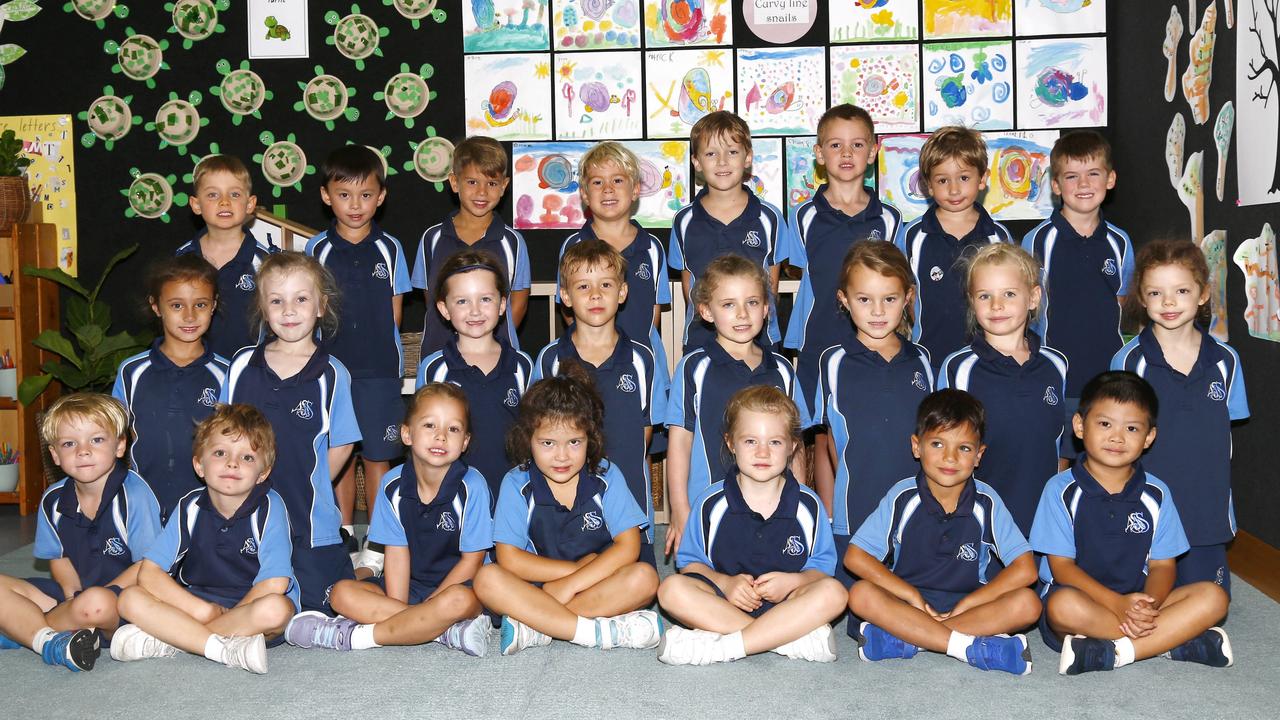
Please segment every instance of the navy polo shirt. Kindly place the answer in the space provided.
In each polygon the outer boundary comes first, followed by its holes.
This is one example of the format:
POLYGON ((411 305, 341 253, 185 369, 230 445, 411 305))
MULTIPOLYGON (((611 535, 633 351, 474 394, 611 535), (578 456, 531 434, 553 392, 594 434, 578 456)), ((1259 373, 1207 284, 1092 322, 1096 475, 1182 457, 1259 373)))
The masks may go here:
POLYGON ((991 347, 981 333, 969 346, 951 354, 943 363, 938 376, 938 389, 953 388, 969 392, 982 402, 986 412, 986 432, 983 441, 987 447, 977 471, 983 479, 998 491, 1024 533, 1029 532, 1045 482, 1057 472, 1061 446, 1070 422, 1065 401, 1067 359, 1055 349, 1041 345, 1038 335, 1030 331, 1026 334, 1031 357, 1022 365, 991 347))
POLYGON ((1114 357, 1110 368, 1134 371, 1152 384, 1159 400, 1158 435, 1143 459, 1144 466, 1167 483, 1178 499, 1185 532, 1193 545, 1211 545, 1229 542, 1236 532, 1231 485, 1232 422, 1250 417, 1239 355, 1228 345, 1202 331, 1199 355, 1189 374, 1185 375, 1169 366, 1149 324, 1140 334, 1124 346, 1114 357))
MULTIPOLYGON (((250 326, 250 317, 255 299, 257 269, 269 255, 279 252, 279 248, 259 242, 246 230, 240 248, 236 255, 218 270, 217 278, 218 290, 218 301, 209 330, 204 337, 205 343, 217 354, 227 359, 241 348, 254 344, 258 341, 259 333, 250 326)), ((202 230, 194 239, 179 247, 174 254, 200 253, 204 257, 201 243, 207 232, 202 230)))
MULTIPOLYGON (((425 357, 442 348, 446 340, 453 336, 453 330, 435 308, 435 289, 436 273, 450 256, 462 250, 472 249, 489 251, 495 256, 507 274, 509 292, 528 290, 531 286, 529 257, 524 239, 518 232, 506 225, 497 213, 492 214, 490 223, 483 237, 470 246, 456 234, 453 220, 459 211, 455 211, 442 222, 426 230, 421 238, 411 276, 411 283, 414 288, 424 289, 430 297, 425 314, 421 356, 425 357)), ((506 312, 507 341, 514 347, 519 348, 515 324, 511 312, 506 312)))
POLYGON ((993 555, 1006 566, 1032 549, 992 486, 975 479, 965 483, 954 511, 947 513, 930 491, 926 477, 921 473, 895 483, 850 541, 873 557, 886 563, 894 574, 917 589, 968 594, 987 582, 987 569, 993 555))
POLYGON ((968 304, 964 270, 960 261, 985 245, 998 242, 1013 243, 1012 237, 1006 228, 994 220, 980 204, 974 204, 979 216, 975 228, 963 238, 957 239, 946 232, 938 221, 936 205, 931 205, 924 215, 908 225, 900 235, 899 246, 907 257, 916 280, 915 317, 911 339, 925 346, 936 363, 967 343, 966 316, 968 304))
POLYGON ((602 474, 593 474, 585 466, 580 473, 573 507, 565 507, 556 500, 546 479, 536 467, 511 469, 504 480, 494 517, 494 544, 503 543, 536 555, 559 560, 576 561, 587 554, 604 552, 618 535, 632 528, 645 529, 647 520, 626 486, 625 480, 615 466, 605 461, 602 474))
POLYGON ((920 401, 933 390, 934 378, 927 351, 899 336, 900 350, 888 362, 876 351, 868 349, 855 337, 822 353, 818 366, 819 376, 813 403, 815 423, 830 426, 837 457, 833 507, 833 533, 848 536, 876 507, 885 493, 895 482, 918 471, 918 464, 912 453, 910 439, 915 430, 916 412, 920 401))
MULTIPOLYGON (((671 297, 666 254, 658 240, 632 219, 636 232, 634 240, 620 253, 627 263, 628 275, 625 279, 628 286, 628 298, 621 306, 614 322, 631 337, 648 344, 665 364, 665 354, 660 335, 653 321, 653 307, 671 303, 671 297)), ((559 256, 561 259, 567 249, 585 240, 597 238, 589 221, 577 232, 570 235, 560 247, 559 256)), ((555 303, 559 303, 560 278, 557 273, 555 303)))
POLYGON ((760 364, 753 370, 744 362, 734 358, 713 339, 681 358, 673 375, 664 422, 669 427, 682 427, 693 434, 688 479, 688 497, 692 498, 725 474, 730 464, 724 441, 724 413, 732 396, 739 390, 754 385, 771 385, 780 389, 797 404, 802 428, 812 425, 807 403, 790 362, 780 354, 765 349, 760 364))
POLYGON ((756 578, 770 572, 800 573, 809 570, 817 570, 832 576, 837 562, 831 528, 821 501, 813 491, 801 486, 787 470, 776 509, 770 517, 765 518, 749 506, 743 497, 736 468, 731 468, 724 477, 701 492, 691 503, 691 509, 676 559, 677 568, 681 569, 693 563, 699 563, 726 575, 746 574, 756 578))
POLYGON ((389 546, 405 547, 410 551, 410 584, 424 590, 437 588, 465 553, 485 551, 493 545, 493 530, 488 485, 481 475, 461 462, 454 462, 447 470, 434 499, 425 502, 420 499, 416 472, 412 461, 393 469, 384 476, 379 491, 384 501, 376 503, 369 530, 369 540, 389 546))
POLYGON ((224 517, 213 504, 207 489, 195 490, 184 496, 159 537, 145 557, 166 571, 181 585, 199 597, 233 607, 257 584, 273 578, 288 578, 288 586, 284 593, 300 609, 299 587, 292 568, 292 551, 288 515, 281 497, 271 490, 271 481, 265 481, 256 485, 231 517, 224 517))
POLYGON ((611 464, 619 469, 635 499, 649 521, 651 527, 646 533, 646 541, 652 542, 652 483, 644 433, 645 427, 661 424, 666 405, 669 380, 665 365, 657 361, 654 351, 642 342, 632 340, 621 329, 613 354, 598 367, 580 357, 572 338, 573 332, 571 327, 559 340, 551 343, 540 352, 534 367, 534 381, 558 375, 561 363, 568 360, 576 361, 593 374, 596 387, 604 403, 605 454, 611 464))
POLYGON ((83 588, 107 585, 133 563, 143 557, 161 530, 159 505, 151 490, 141 477, 118 464, 107 477, 96 515, 91 518, 81 513, 73 479, 65 478, 51 485, 41 497, 33 553, 35 558, 47 560, 68 558, 76 572, 83 588))
MULTIPOLYGON (((738 254, 760 264, 768 277, 769 268, 788 259, 788 253, 793 244, 790 235, 791 231, 781 210, 759 198, 744 186, 743 191, 747 197, 747 205, 740 216, 727 224, 721 222, 703 208, 701 201, 708 193, 708 189, 700 190, 691 203, 678 211, 673 221, 669 244, 670 266, 675 270, 689 271, 693 284, 702 277, 711 261, 724 254, 738 254)), ((692 302, 688 306, 685 320, 683 345, 686 350, 698 347, 713 337, 715 332, 702 323, 692 302)), ((776 308, 771 295, 767 333, 769 344, 777 344, 781 339, 776 308)))
POLYGON ((533 376, 533 362, 527 355, 514 349, 499 337, 502 350, 498 363, 488 375, 466 361, 458 350, 455 339, 450 339, 441 350, 424 359, 419 365, 416 383, 417 389, 431 382, 449 382, 461 387, 468 399, 471 433, 471 441, 461 459, 483 476, 488 484, 489 510, 493 509, 503 478, 512 465, 507 458, 505 439, 508 429, 515 423, 520 402, 533 376))
POLYGON ((1068 397, 1078 398, 1086 382, 1107 369, 1111 358, 1124 342, 1120 331, 1121 311, 1117 298, 1129 292, 1134 270, 1134 250, 1127 233, 1100 218, 1099 225, 1090 237, 1081 237, 1059 211, 1055 212, 1023 237, 1022 247, 1041 261, 1043 294, 1041 318, 1036 329, 1046 342, 1061 351, 1070 361, 1067 391, 1068 397))
POLYGON ((315 258, 333 274, 341 294, 338 332, 329 340, 328 351, 344 363, 353 378, 398 378, 403 376, 403 351, 392 305, 393 298, 412 289, 404 253, 398 240, 372 222, 369 233, 360 243, 352 243, 340 237, 335 224, 307 242, 306 253, 315 258))
POLYGON ((112 393, 128 410, 133 438, 129 448, 129 464, 151 487, 160 505, 162 520, 167 519, 169 513, 184 494, 203 485, 191 464, 194 426, 213 412, 227 375, 228 361, 214 353, 208 345, 200 358, 185 366, 177 366, 160 350, 163 338, 157 338, 149 350, 130 357, 120 365, 112 393))
POLYGON ((318 348, 304 367, 292 377, 280 379, 264 358, 264 344, 241 350, 232 360, 220 401, 228 403, 243 402, 257 407, 273 426, 276 443, 276 460, 271 473, 274 489, 283 498, 288 510, 294 541, 301 548, 313 548, 339 543, 340 514, 334 496, 328 458, 329 448, 359 442, 360 435, 351 400, 351 379, 345 367, 322 348, 318 348))
POLYGON ((818 356, 827 348, 844 343, 856 334, 849 317, 841 312, 836 295, 840 285, 844 258, 854 244, 863 240, 894 241, 901 226, 901 214, 894 206, 881 203, 876 193, 868 193, 868 205, 853 217, 831 206, 825 195, 829 186, 821 185, 812 200, 801 205, 792 215, 792 239, 795 245, 787 252, 790 265, 804 270, 786 332, 784 346, 801 350, 799 366, 802 383, 810 392, 814 386, 818 356))
POLYGON ((1073 467, 1054 476, 1044 488, 1030 537, 1032 548, 1042 555, 1039 574, 1046 587, 1054 582, 1048 559, 1050 555, 1073 559, 1076 565, 1093 579, 1120 595, 1144 590, 1150 560, 1173 559, 1190 549, 1177 509, 1167 486, 1136 463, 1130 479, 1119 493, 1112 495, 1079 462, 1073 467))

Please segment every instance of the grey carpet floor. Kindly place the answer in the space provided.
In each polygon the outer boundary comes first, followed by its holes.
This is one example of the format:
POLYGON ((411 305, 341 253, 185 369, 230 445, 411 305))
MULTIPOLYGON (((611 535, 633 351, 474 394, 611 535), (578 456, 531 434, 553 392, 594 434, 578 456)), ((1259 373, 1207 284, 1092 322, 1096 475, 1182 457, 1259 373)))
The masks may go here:
MULTIPOLYGON (((466 718, 617 717, 628 718, 793 717, 816 718, 1065 718, 1276 718, 1280 711, 1280 606, 1237 578, 1228 629, 1235 650, 1236 666, 1220 670, 1155 658, 1115 672, 1068 678, 1056 675, 1057 659, 1034 633, 1028 635, 1035 664, 1033 674, 1022 678, 978 671, 949 658, 925 653, 911 660, 863 663, 840 624, 837 662, 824 665, 789 660, 770 654, 708 668, 667 667, 657 662, 653 651, 593 651, 558 642, 509 657, 470 658, 436 645, 345 653, 280 647, 269 652, 270 674, 258 677, 190 656, 123 664, 104 656, 92 673, 75 674, 46 666, 28 650, 0 651, 0 717, 11 718, 245 718, 466 718)), ((29 546, 0 557, 0 573, 21 576, 36 575, 29 546)))

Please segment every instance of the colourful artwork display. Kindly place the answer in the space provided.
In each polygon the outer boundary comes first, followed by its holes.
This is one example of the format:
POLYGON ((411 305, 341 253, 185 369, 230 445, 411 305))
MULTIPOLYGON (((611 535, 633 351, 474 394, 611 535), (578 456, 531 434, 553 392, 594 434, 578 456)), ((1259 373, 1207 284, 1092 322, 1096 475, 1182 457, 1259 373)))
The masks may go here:
POLYGON ((914 220, 922 215, 928 208, 929 198, 926 184, 919 171, 919 152, 928 134, 912 134, 880 137, 878 160, 879 191, 881 200, 896 207, 901 213, 904 221, 914 220))
POLYGON ((1246 303, 1244 318, 1250 335, 1265 340, 1280 342, 1280 319, 1277 315, 1280 310, 1280 285, 1277 281, 1276 235, 1267 222, 1258 237, 1248 239, 1239 246, 1233 256, 1234 263, 1244 272, 1246 303))
POLYGON ((717 110, 734 111, 734 80, 732 51, 727 49, 656 50, 645 53, 645 68, 646 86, 645 99, 647 136, 651 138, 687 138, 692 125, 704 115, 717 110))
POLYGON ((1197 124, 1203 124, 1208 120, 1210 112, 1209 91, 1212 80, 1212 67, 1214 50, 1216 45, 1216 26, 1217 14, 1216 3, 1212 2, 1205 9, 1200 25, 1191 38, 1189 46, 1190 61, 1181 79, 1183 93, 1191 109, 1193 121, 1197 124))
POLYGON ((465 95, 466 131, 467 136, 478 134, 487 135, 499 140, 550 140, 553 108, 551 93, 551 59, 549 54, 511 54, 507 55, 468 55, 463 59, 467 81, 465 95))
POLYGON ((730 45, 733 41, 733 14, 730 0, 644 0, 644 22, 645 46, 650 48, 680 46, 713 45, 730 45))
POLYGON ((877 133, 918 131, 920 127, 919 87, 920 81, 919 55, 914 44, 830 47, 830 60, 831 104, 851 103, 868 110, 876 124, 877 133))
POLYGON ((1107 122, 1107 99, 1108 87, 1105 38, 1022 40, 1016 42, 1018 76, 1016 82, 1019 127, 1029 129, 1104 126, 1107 122))
POLYGON ((927 44, 923 46, 923 72, 922 77, 924 130, 931 131, 947 125, 962 125, 981 130, 1001 130, 1014 128, 1012 45, 1009 41, 973 41, 975 42, 927 44))
MULTIPOLYGON (((21 156, 32 160, 27 169, 28 184, 43 213, 43 221, 54 224, 57 229, 57 267, 72 275, 78 274, 78 234, 74 154, 76 143, 71 115, 0 116, 0 131, 13 130, 22 144, 21 156)), ((131 118, 126 124, 132 126, 131 118)))
POLYGON ((553 99, 555 104, 556 138, 560 140, 587 139, 617 139, 639 137, 644 133, 644 114, 640 103, 641 80, 641 51, 624 52, 590 52, 556 55, 553 99))
POLYGON ((549 50, 548 15, 548 0, 460 0, 462 18, 463 50, 468 53, 487 52, 532 52, 549 50))
POLYGON ((632 48, 639 48, 641 31, 640 0, 553 0, 552 20, 554 36, 554 49, 562 51, 632 48))
POLYGON ((829 42, 834 43, 859 43, 917 39, 919 32, 919 10, 917 0, 834 0, 828 3, 829 23, 829 42))
POLYGON ((789 216, 800 206, 811 199, 819 186, 826 182, 825 172, 816 164, 814 156, 814 147, 817 141, 816 135, 806 137, 788 137, 785 141, 785 177, 786 211, 789 216))
POLYGON ((1101 33, 1106 31, 1107 0, 1017 0, 1015 18, 1016 33, 1021 36, 1101 33))
POLYGON ((1012 0, 923 0, 924 33, 925 39, 935 39, 984 36, 1007 36, 1012 34, 1012 0))
POLYGON ((825 49, 821 47, 742 49, 737 51, 737 80, 738 114, 751 126, 752 136, 815 133, 818 120, 826 108, 825 49))
POLYGON ((1227 283, 1226 230, 1215 230, 1205 236, 1200 244, 1200 248, 1205 257, 1209 271, 1210 306, 1212 311, 1209 332, 1212 336, 1223 342, 1229 342, 1227 311, 1227 283))
MULTIPOLYGON (((746 181, 746 185, 759 198, 782 209, 784 201, 784 155, 782 138, 752 138, 752 163, 750 167, 751 175, 746 181)), ((695 172, 693 177, 695 185, 695 194, 705 186, 702 177, 695 172)))

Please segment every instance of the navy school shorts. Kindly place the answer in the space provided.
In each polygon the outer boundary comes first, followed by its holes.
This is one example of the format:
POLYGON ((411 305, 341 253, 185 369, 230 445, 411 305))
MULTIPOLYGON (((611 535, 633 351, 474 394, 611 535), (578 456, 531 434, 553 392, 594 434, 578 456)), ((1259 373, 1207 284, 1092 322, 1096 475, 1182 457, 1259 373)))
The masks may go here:
MULTIPOLYGON (((405 406, 402 394, 402 381, 398 378, 352 378, 351 391, 353 406, 361 434, 360 453, 365 459, 372 461, 398 461, 404 454, 399 429, 405 415, 405 406)), ((375 489, 381 478, 374 478, 373 485, 375 489)))
POLYGON ((1190 550, 1177 558, 1175 587, 1191 584, 1197 582, 1211 582, 1221 586, 1230 599, 1231 593, 1231 576, 1227 561, 1227 549, 1225 544, 1191 546, 1190 550))
MULTIPOLYGON (((34 586, 40 591, 52 598, 59 604, 63 603, 68 599, 63 592, 61 586, 51 578, 47 577, 29 577, 24 580, 34 586)), ((123 589, 114 585, 106 585, 105 588, 112 591, 118 598, 123 589)))
POLYGON ((309 547, 306 539, 294 538, 292 558, 294 573, 301 591, 301 610, 316 610, 331 616, 335 614, 329 603, 329 594, 334 584, 343 579, 355 579, 352 563, 349 555, 342 544, 329 545, 313 548, 309 547))

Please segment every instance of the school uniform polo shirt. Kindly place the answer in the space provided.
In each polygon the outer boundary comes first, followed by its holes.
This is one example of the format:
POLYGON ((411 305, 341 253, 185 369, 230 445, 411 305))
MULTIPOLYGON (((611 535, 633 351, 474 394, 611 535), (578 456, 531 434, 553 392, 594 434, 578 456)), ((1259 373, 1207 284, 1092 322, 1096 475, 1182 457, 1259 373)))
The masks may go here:
POLYGON ((834 488, 833 533, 848 536, 875 509, 886 491, 902 478, 914 474, 919 466, 911 451, 910 437, 915 432, 916 412, 920 401, 933 390, 934 379, 927 350, 899 336, 900 350, 892 359, 887 361, 876 351, 870 350, 855 337, 822 353, 818 367, 818 385, 813 399, 814 423, 829 425, 838 460, 834 488))
POLYGON ((371 378, 398 378, 403 376, 403 351, 392 305, 394 297, 412 290, 405 258, 400 242, 385 232, 375 223, 371 223, 369 233, 360 243, 352 243, 340 237, 335 224, 307 242, 306 253, 315 258, 332 273, 342 294, 339 315, 339 328, 328 344, 329 352, 343 362, 354 379, 371 378))
POLYGON ((269 480, 256 485, 231 517, 224 517, 214 505, 207 489, 195 490, 183 497, 158 539, 147 553, 145 558, 166 571, 181 585, 197 596, 225 607, 234 607, 258 583, 274 578, 287 578, 288 585, 284 593, 294 604, 296 610, 300 608, 299 586, 292 569, 292 546, 288 516, 282 498, 272 490, 269 480))
MULTIPOLYGON (((790 237, 790 229, 781 210, 757 197, 744 186, 743 191, 747 197, 747 205, 740 216, 726 225, 703 209, 701 201, 708 193, 706 187, 697 194, 692 203, 679 210, 674 218, 669 242, 670 266, 677 270, 688 270, 695 285, 713 259, 728 253, 741 255, 761 265, 767 276, 771 267, 788 259, 788 253, 793 243, 790 237)), ((684 328, 683 345, 686 350, 698 347, 715 335, 701 320, 692 302, 687 310, 684 328)), ((777 344, 781 338, 775 304, 770 296, 770 312, 767 330, 769 344, 777 344)))
POLYGON ((1150 560, 1173 559, 1190 549, 1177 508, 1167 486, 1137 463, 1130 479, 1119 493, 1111 494, 1078 462, 1073 467, 1054 476, 1044 489, 1030 537, 1032 548, 1042 556, 1038 575, 1047 588, 1054 582, 1048 559, 1050 555, 1073 559, 1078 567, 1096 581, 1120 595, 1144 590, 1150 560))
POLYGON ((584 467, 580 474, 573 507, 564 507, 554 498, 547 480, 535 466, 511 469, 504 480, 494 517, 494 544, 503 543, 540 556, 560 560, 575 561, 588 554, 604 552, 618 535, 632 528, 645 528, 648 522, 617 468, 606 461, 601 474, 594 474, 584 467))
POLYGON ((809 570, 817 570, 832 576, 837 563, 830 525, 821 501, 813 491, 801 486, 787 470, 776 509, 767 519, 748 506, 742 494, 736 468, 730 468, 720 481, 709 486, 694 498, 676 559, 676 568, 681 569, 693 563, 699 563, 727 575, 747 574, 755 578, 770 572, 800 573, 809 570))
MULTIPOLYGON (((431 299, 425 314, 421 356, 425 357, 440 349, 453 334, 453 330, 435 308, 436 292, 433 286, 437 279, 436 274, 450 256, 462 250, 487 250, 495 256, 506 273, 509 292, 528 290, 531 286, 529 257, 524 239, 518 232, 506 225, 497 213, 492 214, 490 223, 483 237, 470 246, 456 234, 454 219, 460 211, 456 211, 442 222, 427 229, 421 238, 411 276, 412 287, 426 290, 431 299)), ((511 312, 506 312, 506 332, 508 342, 518 350, 519 344, 515 325, 511 312)))
POLYGON ((1199 354, 1189 374, 1185 375, 1169 366, 1149 324, 1141 333, 1122 348, 1113 359, 1111 368, 1134 371, 1152 384, 1159 400, 1158 432, 1156 440, 1143 458, 1144 467, 1167 483, 1177 498, 1184 529, 1193 546, 1227 543, 1237 532, 1232 498, 1230 461, 1232 450, 1231 423, 1250 416, 1239 356, 1234 349, 1203 332, 1199 354))
POLYGON ((907 257, 917 284, 914 304, 915 316, 911 339, 925 346, 936 363, 966 344, 967 289, 965 285, 965 273, 961 261, 986 244, 1001 242, 1012 243, 1012 237, 1006 228, 994 220, 980 204, 974 204, 979 216, 975 227, 963 238, 956 239, 944 230, 937 218, 938 208, 932 204, 926 213, 906 227, 900 237, 899 246, 907 257))
POLYGON ((112 394, 128 411, 133 435, 128 457, 130 467, 148 483, 158 499, 164 521, 181 496, 203 485, 191 464, 194 426, 213 412, 226 377, 228 361, 214 353, 207 344, 201 357, 185 366, 175 365, 160 349, 163 339, 157 338, 150 349, 129 358, 120 365, 112 394))
MULTIPOLYGON (((227 359, 241 348, 255 344, 259 337, 257 330, 250 327, 250 316, 255 300, 257 269, 269 255, 279 252, 279 248, 258 241, 246 230, 239 250, 235 256, 217 271, 218 302, 208 331, 203 340, 217 354, 227 359)), ((204 254, 201 245, 207 231, 201 231, 195 238, 177 249, 175 255, 194 253, 204 254)))
POLYGON ((418 367, 416 386, 420 388, 430 382, 448 382, 459 386, 467 397, 470 417, 471 440, 462 458, 471 468, 483 476, 488 484, 490 512, 499 492, 503 478, 512 465, 507 458, 505 443, 506 432, 515 423, 520 402, 533 376, 533 362, 528 356, 499 338, 502 349, 498 363, 488 375, 467 362, 457 348, 456 339, 450 339, 441 350, 424 359, 418 367))
MULTIPOLYGON (((597 391, 604 402, 604 420, 605 454, 611 464, 620 471, 637 503, 651 523, 653 517, 651 477, 643 428, 663 423, 669 380, 665 365, 658 363, 654 351, 643 343, 631 339, 621 329, 613 354, 597 367, 582 358, 572 340, 573 331, 571 327, 564 335, 544 348, 539 354, 534 369, 534 381, 559 375, 561 362, 576 361, 593 374, 597 391)), ((652 542, 651 527, 646 533, 646 541, 652 542)))
POLYGON ((868 204, 861 212, 851 216, 831 206, 825 195, 829 186, 821 185, 813 199, 803 204, 793 213, 791 237, 795 246, 788 251, 788 263, 804 270, 786 332, 784 346, 800 350, 800 371, 802 384, 811 391, 814 386, 818 356, 827 348, 844 343, 856 335, 850 318, 840 310, 836 295, 842 280, 841 273, 845 256, 855 243, 865 240, 894 241, 902 225, 900 212, 891 205, 883 204, 874 192, 868 194, 868 204))
POLYGON ((970 345, 952 354, 943 363, 938 378, 938 387, 965 390, 982 402, 986 415, 985 452, 976 473, 997 490, 1024 534, 1029 532, 1045 482, 1057 472, 1061 446, 1070 420, 1064 400, 1067 377, 1067 360, 1059 351, 1041 344, 1035 333, 1027 332, 1030 358, 1022 364, 992 348, 981 334, 970 345))
POLYGON ((664 422, 669 427, 682 427, 693 434, 688 481, 688 497, 692 498, 723 476, 730 463, 724 441, 724 413, 732 396, 738 391, 752 385, 771 385, 780 389, 797 404, 802 428, 811 425, 808 403, 797 382, 795 372, 788 360, 779 354, 765 349, 760 363, 754 370, 728 354, 713 338, 699 348, 688 353, 680 360, 673 375, 664 422))
POLYGON ((48 488, 41 497, 33 553, 35 558, 47 560, 67 558, 77 573, 82 587, 105 586, 146 553, 161 529, 159 505, 154 495, 143 479, 122 465, 117 465, 107 477, 96 516, 88 517, 81 512, 73 480, 65 477, 48 488))
POLYGON ((1056 211, 1023 237, 1022 247, 1041 261, 1043 294, 1041 318, 1036 329, 1046 343, 1061 351, 1070 361, 1067 396, 1077 399, 1088 380, 1107 369, 1111 358, 1124 342, 1120 331, 1121 309, 1116 297, 1129 293, 1134 269, 1134 250, 1127 233, 1102 219, 1091 237, 1082 237, 1063 216, 1060 210, 1056 211))
POLYGON ((359 442, 360 434, 351 401, 349 374, 342 363, 319 347, 301 371, 289 378, 280 379, 265 361, 263 344, 240 351, 232 360, 220 401, 228 403, 243 402, 257 407, 266 417, 274 429, 277 454, 271 474, 274 489, 283 499, 288 510, 294 541, 300 548, 313 548, 339 543, 340 514, 334 496, 328 458, 329 448, 359 442))
POLYGON ((428 502, 420 499, 415 468, 412 461, 393 469, 384 476, 379 491, 383 501, 376 503, 369 531, 369 540, 389 546, 407 547, 410 558, 410 585, 429 593, 439 586, 464 553, 485 551, 493 545, 493 529, 488 486, 483 476, 462 462, 454 462, 447 470, 435 497, 428 502))
POLYGON ((915 588, 966 595, 987 582, 987 569, 993 555, 1006 566, 1031 549, 995 489, 983 482, 972 479, 965 483, 954 511, 948 513, 933 495, 923 473, 896 483, 883 498, 876 509, 857 530, 851 542, 876 559, 886 562, 893 573, 915 588))

